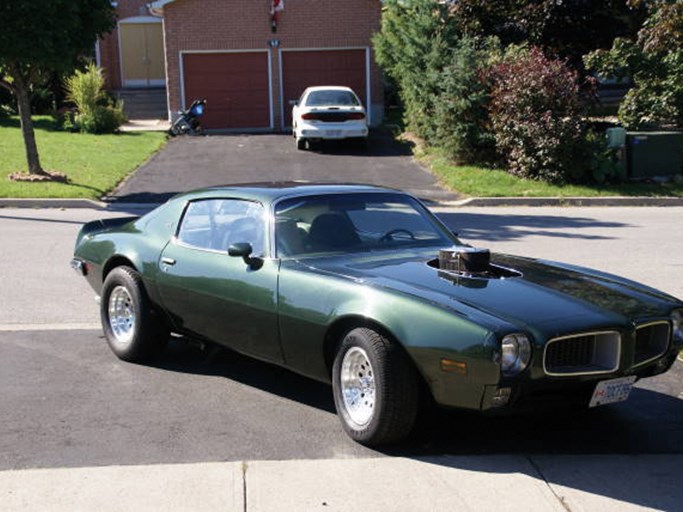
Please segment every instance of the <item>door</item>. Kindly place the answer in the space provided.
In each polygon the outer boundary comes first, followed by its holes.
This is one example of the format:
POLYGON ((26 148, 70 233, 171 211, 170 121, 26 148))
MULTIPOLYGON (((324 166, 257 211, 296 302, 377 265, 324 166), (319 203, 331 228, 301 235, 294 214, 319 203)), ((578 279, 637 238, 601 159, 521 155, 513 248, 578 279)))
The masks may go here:
POLYGON ((291 126, 291 101, 299 99, 304 90, 311 86, 347 86, 354 90, 367 110, 366 77, 366 49, 355 49, 353 50, 326 50, 282 51, 281 56, 282 62, 284 122, 286 127, 291 126))
POLYGON ((158 285, 161 300, 175 322, 184 332, 214 341, 249 355, 275 362, 282 362, 277 320, 277 297, 276 290, 280 261, 264 258, 266 246, 266 218, 263 207, 259 203, 232 199, 211 199, 192 202, 188 205, 177 235, 162 252, 158 285), (247 264, 242 257, 228 256, 228 245, 245 242, 253 246, 254 265, 247 264))
POLYGON ((253 52, 207 53, 189 53, 183 55, 183 77, 185 106, 189 106, 194 100, 204 98, 208 100, 206 111, 201 121, 204 128, 213 129, 269 129, 271 125, 271 113, 268 52, 253 52))
POLYGON ((119 30, 122 73, 122 82, 124 87, 157 87, 165 85, 165 68, 162 24, 158 22, 124 22, 120 23, 119 30))

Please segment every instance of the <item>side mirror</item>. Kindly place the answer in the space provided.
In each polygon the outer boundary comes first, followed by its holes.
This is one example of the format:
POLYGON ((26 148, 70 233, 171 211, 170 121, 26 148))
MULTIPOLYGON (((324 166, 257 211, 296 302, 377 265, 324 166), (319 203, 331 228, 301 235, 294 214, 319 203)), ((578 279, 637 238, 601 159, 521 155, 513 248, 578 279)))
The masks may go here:
POLYGON ((253 246, 249 243, 234 243, 229 246, 228 251, 229 256, 236 257, 242 257, 244 261, 250 268, 254 269, 258 269, 262 265, 262 261, 258 258, 252 258, 251 255, 253 251, 253 246))
POLYGON ((289 103, 290 106, 297 106, 298 104, 298 100, 290 100, 289 103))

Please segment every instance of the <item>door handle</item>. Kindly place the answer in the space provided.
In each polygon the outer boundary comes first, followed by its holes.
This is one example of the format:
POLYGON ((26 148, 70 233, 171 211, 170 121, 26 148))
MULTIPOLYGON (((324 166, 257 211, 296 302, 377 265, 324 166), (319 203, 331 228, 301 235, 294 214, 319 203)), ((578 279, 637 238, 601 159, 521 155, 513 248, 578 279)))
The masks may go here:
POLYGON ((176 261, 175 259, 170 258, 166 257, 162 257, 162 263, 170 266, 175 265, 176 261))

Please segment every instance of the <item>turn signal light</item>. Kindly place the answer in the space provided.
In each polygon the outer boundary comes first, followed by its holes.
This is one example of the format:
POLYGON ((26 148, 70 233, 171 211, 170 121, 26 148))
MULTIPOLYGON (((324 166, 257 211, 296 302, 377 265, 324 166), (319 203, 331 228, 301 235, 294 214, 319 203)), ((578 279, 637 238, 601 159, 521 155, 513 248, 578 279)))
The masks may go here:
POLYGON ((467 364, 463 362, 456 361, 446 358, 442 358, 440 362, 440 366, 442 371, 450 373, 456 373, 464 375, 467 375, 467 364))

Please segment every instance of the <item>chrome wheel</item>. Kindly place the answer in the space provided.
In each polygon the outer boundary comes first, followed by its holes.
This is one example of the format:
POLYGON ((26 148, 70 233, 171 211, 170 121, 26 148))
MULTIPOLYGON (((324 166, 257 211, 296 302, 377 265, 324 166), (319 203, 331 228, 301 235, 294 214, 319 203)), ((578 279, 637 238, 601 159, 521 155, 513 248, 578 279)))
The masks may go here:
POLYGON ((373 416, 375 404, 376 387, 373 369, 366 352, 362 348, 352 347, 345 354, 341 365, 340 382, 344 406, 351 420, 359 427, 363 427, 369 423, 373 416))
POLYGON ((114 288, 110 295, 108 303, 108 315, 109 325, 113 334, 117 342, 124 345, 130 343, 133 339, 136 323, 135 306, 132 298, 128 290, 123 286, 118 285, 114 288))

